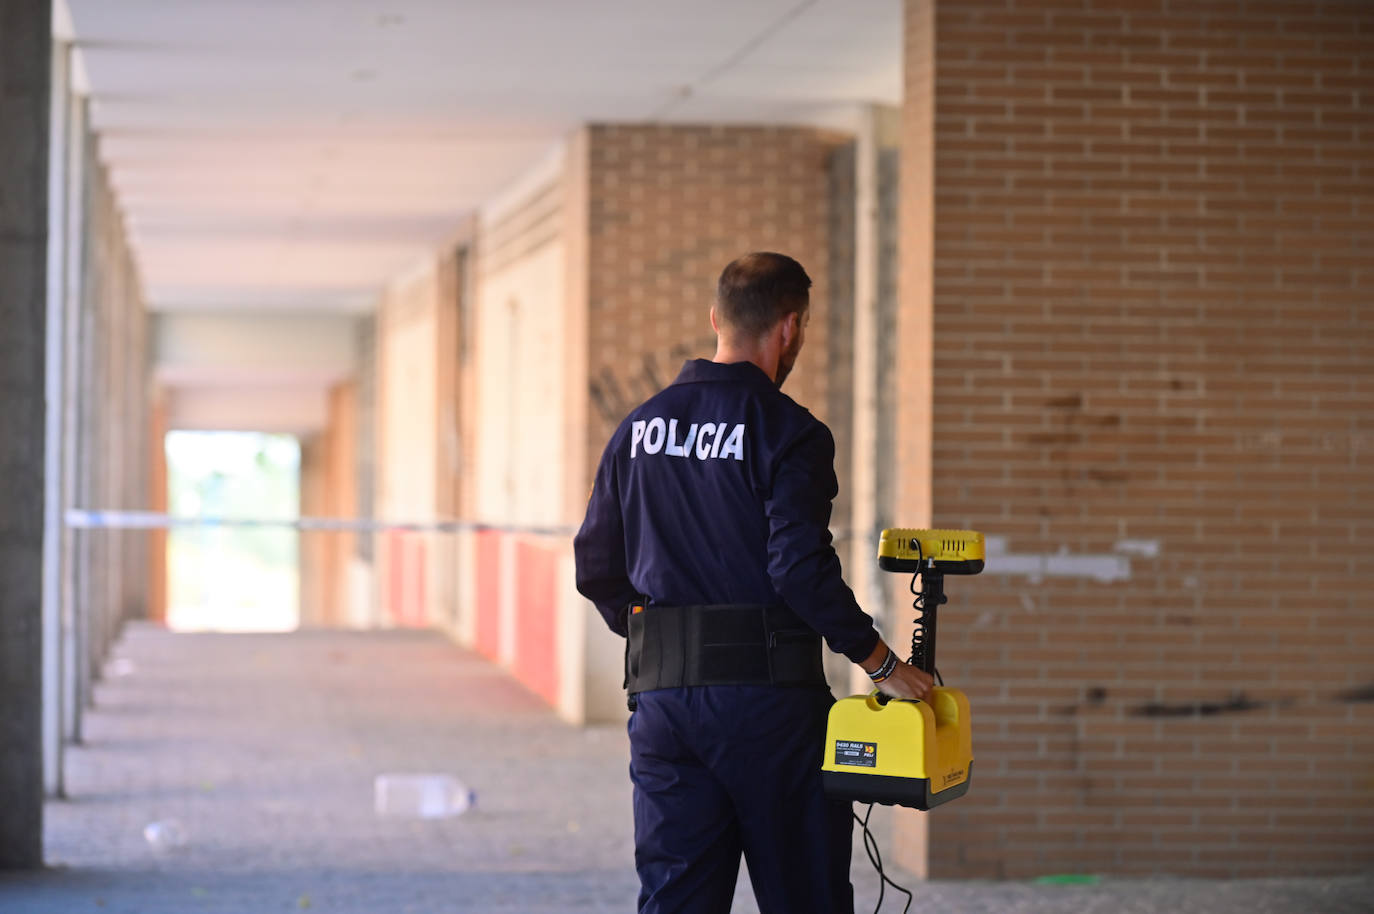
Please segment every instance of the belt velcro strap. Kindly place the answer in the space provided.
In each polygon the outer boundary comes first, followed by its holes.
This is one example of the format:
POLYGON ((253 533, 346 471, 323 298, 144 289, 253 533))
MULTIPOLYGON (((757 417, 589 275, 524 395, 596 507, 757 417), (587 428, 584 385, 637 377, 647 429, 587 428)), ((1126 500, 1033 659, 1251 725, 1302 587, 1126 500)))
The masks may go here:
POLYGON ((785 605, 650 606, 630 614, 626 653, 626 687, 630 694, 657 689, 701 685, 825 685, 818 634, 803 623, 785 605))

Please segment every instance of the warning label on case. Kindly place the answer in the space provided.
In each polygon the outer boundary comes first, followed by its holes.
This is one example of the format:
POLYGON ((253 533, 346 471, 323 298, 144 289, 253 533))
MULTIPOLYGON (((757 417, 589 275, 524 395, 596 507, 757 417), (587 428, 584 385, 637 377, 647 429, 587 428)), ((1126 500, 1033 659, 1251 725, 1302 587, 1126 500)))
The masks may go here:
POLYGON ((877 744, 872 742, 836 740, 834 764, 861 767, 876 767, 876 756, 877 744))

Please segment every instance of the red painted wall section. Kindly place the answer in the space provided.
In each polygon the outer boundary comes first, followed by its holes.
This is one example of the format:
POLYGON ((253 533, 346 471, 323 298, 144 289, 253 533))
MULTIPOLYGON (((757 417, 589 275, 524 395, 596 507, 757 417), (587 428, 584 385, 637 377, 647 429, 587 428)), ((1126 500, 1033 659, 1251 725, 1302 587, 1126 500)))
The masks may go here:
POLYGON ((426 546, 423 535, 405 531, 391 530, 386 535, 387 603, 384 610, 391 622, 398 627, 417 628, 427 627, 428 621, 425 603, 427 595, 426 586, 426 546))
POLYGON ((386 571, 386 600, 383 610, 385 616, 392 624, 401 625, 405 588, 405 576, 403 538, 403 532, 396 530, 387 530, 384 535, 383 558, 386 571))
POLYGON ((406 623, 409 627, 422 628, 428 627, 427 596, 427 545, 423 534, 409 533, 408 578, 410 586, 406 611, 406 623))
POLYGON ((481 531, 476 534, 476 585, 477 612, 475 646, 478 652, 492 659, 498 658, 500 646, 500 614, 501 578, 500 559, 501 533, 494 531, 481 531))
POLYGON ((517 546, 516 590, 517 642, 514 673, 521 682, 552 705, 557 705, 559 697, 559 677, 557 647, 557 613, 555 585, 558 553, 546 547, 521 542, 517 546))

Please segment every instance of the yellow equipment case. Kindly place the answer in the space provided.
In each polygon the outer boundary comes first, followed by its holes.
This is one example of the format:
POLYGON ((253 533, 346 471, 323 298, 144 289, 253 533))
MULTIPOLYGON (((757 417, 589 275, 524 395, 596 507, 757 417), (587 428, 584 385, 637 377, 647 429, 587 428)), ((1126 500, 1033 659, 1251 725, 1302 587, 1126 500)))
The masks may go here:
MULTIPOLYGON (((933 689, 930 701, 890 699, 879 692, 849 697, 836 702, 829 715, 822 771, 826 793, 838 799, 902 806, 926 810, 964 795, 969 788, 973 761, 969 704, 963 691, 939 685, 933 689)), ((921 614, 915 621, 910 663, 939 678, 934 666, 937 607, 946 601, 942 583, 945 574, 968 575, 980 573, 984 566, 984 538, 979 532, 955 530, 921 530, 901 528, 885 530, 881 536, 878 561, 883 570, 912 573, 916 608, 921 614), (922 580, 922 589, 916 590, 916 578, 922 580)))

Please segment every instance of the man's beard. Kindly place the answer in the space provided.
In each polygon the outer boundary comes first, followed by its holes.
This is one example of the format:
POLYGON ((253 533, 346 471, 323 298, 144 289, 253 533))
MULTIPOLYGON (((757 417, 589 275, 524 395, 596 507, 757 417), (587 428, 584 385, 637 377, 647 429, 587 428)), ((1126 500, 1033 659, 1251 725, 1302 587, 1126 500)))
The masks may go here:
POLYGON ((801 338, 799 334, 788 348, 780 354, 775 382, 780 389, 794 366, 801 348, 801 338))

